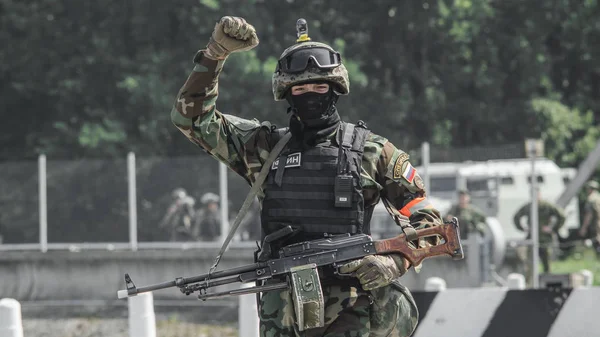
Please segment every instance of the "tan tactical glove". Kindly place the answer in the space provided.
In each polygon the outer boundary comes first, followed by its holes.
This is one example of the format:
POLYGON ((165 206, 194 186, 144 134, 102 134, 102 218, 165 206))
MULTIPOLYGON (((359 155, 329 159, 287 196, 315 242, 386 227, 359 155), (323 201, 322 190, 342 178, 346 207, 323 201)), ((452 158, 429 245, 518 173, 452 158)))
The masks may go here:
POLYGON ((205 55, 210 58, 217 60, 224 60, 230 53, 250 50, 256 46, 259 42, 255 29, 252 25, 248 23, 242 18, 229 16, 225 16, 216 24, 210 39, 206 47, 205 55))
POLYGON ((389 285, 394 279, 404 274, 407 270, 407 263, 404 258, 398 255, 391 254, 389 255, 370 255, 358 260, 355 260, 339 266, 339 272, 347 274, 352 273, 358 278, 364 290, 371 290, 389 285))

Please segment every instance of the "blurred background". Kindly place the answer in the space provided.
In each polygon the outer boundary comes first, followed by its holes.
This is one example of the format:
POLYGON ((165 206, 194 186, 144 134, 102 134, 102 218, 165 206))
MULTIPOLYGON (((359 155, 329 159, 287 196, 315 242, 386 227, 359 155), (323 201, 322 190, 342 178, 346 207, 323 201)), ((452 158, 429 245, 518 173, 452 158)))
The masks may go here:
MULTIPOLYGON (((205 273, 250 187, 189 141, 170 122, 170 111, 176 95, 193 66, 192 56, 206 45, 216 21, 225 15, 242 16, 256 28, 261 43, 255 50, 230 56, 220 77, 219 111, 287 126, 286 102, 273 102, 270 79, 281 51, 296 41, 295 20, 306 18, 312 40, 328 43, 340 52, 350 73, 351 94, 340 98, 338 107, 344 121, 364 120, 372 131, 385 137, 407 153, 427 183, 427 189, 444 216, 458 200, 460 190, 468 190, 471 201, 486 216, 479 232, 464 237, 468 258, 457 267, 446 260, 426 263, 422 274, 405 275, 411 289, 423 289, 427 275, 443 277, 450 287, 502 285, 508 274, 531 272, 531 259, 519 257, 519 247, 528 247, 527 228, 519 229, 512 220, 518 210, 531 201, 532 159, 527 144, 536 143, 535 174, 541 197, 564 211, 565 221, 551 241, 543 243, 549 250, 550 274, 572 275, 586 269, 593 272, 595 285, 600 284, 600 262, 592 246, 593 235, 579 236, 587 195, 584 182, 600 178, 600 4, 596 1, 481 1, 459 0, 418 1, 172 0, 102 1, 54 0, 0 0, 0 296, 23 300, 26 329, 31 329, 51 311, 65 319, 72 316, 119 317, 125 307, 113 294, 124 286, 123 272, 141 276, 138 283, 169 281, 178 276, 205 273)), ((231 267, 251 262, 255 241, 261 237, 255 204, 232 243, 225 266, 231 267)), ((163 292, 165 325, 188 322, 185 306, 203 306, 173 289, 163 292)), ((212 304, 204 322, 236 323, 226 315, 237 302, 224 301, 212 304)), ((374 236, 378 238, 399 232, 382 207, 373 218, 374 236)))

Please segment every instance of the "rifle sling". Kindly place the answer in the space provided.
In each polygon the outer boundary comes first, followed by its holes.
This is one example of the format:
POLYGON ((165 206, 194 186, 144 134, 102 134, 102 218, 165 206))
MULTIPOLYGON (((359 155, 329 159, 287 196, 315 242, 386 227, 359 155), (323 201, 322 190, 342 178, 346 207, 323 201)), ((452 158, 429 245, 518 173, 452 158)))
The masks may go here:
POLYGON ((409 222, 403 221, 402 222, 401 215, 388 199, 382 196, 382 200, 387 210, 392 217, 395 222, 399 225, 406 236, 407 241, 410 242, 418 239, 418 236, 414 227, 409 222))
POLYGON ((261 169, 244 202, 234 221, 226 238, 222 245, 220 250, 216 257, 216 258, 208 273, 209 276, 216 269, 219 262, 233 236, 241 223, 242 220, 253 202, 256 195, 261 187, 269 172, 271 165, 285 146, 291 137, 291 132, 288 132, 280 138, 269 154, 261 169))

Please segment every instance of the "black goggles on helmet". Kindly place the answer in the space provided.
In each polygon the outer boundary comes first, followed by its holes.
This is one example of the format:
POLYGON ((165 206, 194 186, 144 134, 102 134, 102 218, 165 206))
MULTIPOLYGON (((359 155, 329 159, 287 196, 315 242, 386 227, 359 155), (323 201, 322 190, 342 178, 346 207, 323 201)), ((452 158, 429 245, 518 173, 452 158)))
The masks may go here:
POLYGON ((323 47, 315 47, 311 48, 300 49, 286 56, 278 61, 277 70, 287 73, 296 73, 304 71, 308 67, 311 62, 320 69, 331 69, 341 65, 341 58, 340 54, 323 47))

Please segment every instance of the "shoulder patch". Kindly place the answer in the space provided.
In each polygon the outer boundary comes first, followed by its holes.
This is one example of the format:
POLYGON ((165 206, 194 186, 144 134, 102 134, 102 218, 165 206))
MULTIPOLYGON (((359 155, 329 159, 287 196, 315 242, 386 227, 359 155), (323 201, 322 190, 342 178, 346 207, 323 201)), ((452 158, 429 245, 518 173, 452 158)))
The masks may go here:
MULTIPOLYGON (((398 179, 402 177, 403 177, 404 169, 404 163, 406 163, 409 158, 408 154, 403 152, 399 154, 394 165, 393 170, 393 179, 398 179)), ((409 181, 410 182, 413 180, 409 181)))
POLYGON ((404 178, 407 182, 412 183, 417 173, 416 169, 415 169, 408 161, 403 164, 402 169, 402 178, 404 178))
POLYGON ((414 180, 416 187, 420 189, 420 190, 424 190, 424 184, 423 180, 418 173, 417 173, 415 177, 414 176, 414 180))

